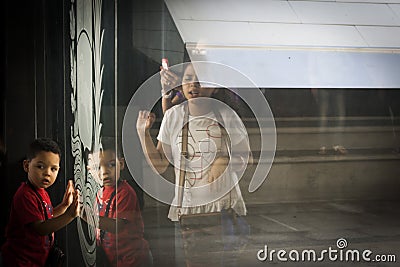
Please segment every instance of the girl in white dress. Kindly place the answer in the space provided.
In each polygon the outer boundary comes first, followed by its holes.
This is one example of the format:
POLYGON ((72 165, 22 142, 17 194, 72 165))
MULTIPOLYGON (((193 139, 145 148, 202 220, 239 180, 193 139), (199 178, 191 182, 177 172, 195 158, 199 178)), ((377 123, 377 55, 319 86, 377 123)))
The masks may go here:
MULTIPOLYGON (((181 162, 182 128, 187 119, 189 123, 188 132, 188 154, 185 166, 185 179, 182 204, 178 206, 178 186, 176 186, 174 199, 169 211, 168 218, 173 221, 179 221, 179 215, 218 212, 231 208, 240 216, 246 215, 246 208, 238 183, 237 172, 243 172, 250 158, 250 152, 247 131, 238 115, 230 107, 223 103, 226 89, 201 87, 192 64, 187 64, 183 73, 182 86, 182 91, 187 101, 168 109, 164 115, 157 138, 159 143, 155 146, 149 131, 155 119, 155 115, 147 111, 140 111, 137 122, 137 131, 146 159, 157 173, 162 174, 171 162, 175 169, 175 184, 178 185, 181 162)), ((164 82, 169 83, 164 75, 164 82)))

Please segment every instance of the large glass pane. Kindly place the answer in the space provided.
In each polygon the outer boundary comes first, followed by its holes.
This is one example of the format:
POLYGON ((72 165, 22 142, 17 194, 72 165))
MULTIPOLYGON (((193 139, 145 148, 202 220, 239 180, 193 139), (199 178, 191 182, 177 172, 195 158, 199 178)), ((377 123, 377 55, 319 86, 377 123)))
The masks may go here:
MULTIPOLYGON (((236 67, 210 62, 196 64, 195 59, 204 58, 210 53, 224 62, 232 62, 240 52, 239 48, 188 43, 180 33, 191 31, 179 29, 164 1, 90 1, 71 1, 70 16, 71 93, 67 92, 72 115, 67 125, 73 159, 70 166, 83 204, 82 216, 68 238, 68 266, 84 264, 90 266, 100 262, 99 246, 104 248, 105 258, 123 266, 151 266, 183 266, 187 264, 203 266, 256 266, 264 261, 280 261, 276 251, 283 249, 296 259, 297 253, 310 248, 318 252, 329 247, 343 249, 342 242, 349 242, 361 250, 377 244, 388 247, 387 241, 399 242, 397 238, 382 230, 381 226, 386 222, 393 231, 398 214, 394 207, 398 200, 399 176, 399 89, 379 88, 367 88, 364 77, 353 79, 364 83, 350 87, 343 84, 339 87, 307 88, 302 83, 291 87, 258 87, 245 79, 236 67), (183 96, 196 98, 205 87, 213 94, 227 92, 228 97, 219 101, 227 104, 229 99, 235 113, 217 112, 218 104, 207 104, 208 112, 196 117, 192 104, 188 104, 190 114, 188 152, 193 158, 186 163, 193 169, 186 171, 182 191, 175 185, 179 182, 183 145, 182 130, 184 110, 178 116, 179 120, 170 120, 172 111, 185 107, 183 96), (243 165, 238 186, 207 203, 197 202, 194 183, 209 178, 216 159, 227 159, 232 168, 243 165), (156 144, 159 139, 166 144, 162 154, 143 145, 138 129, 137 118, 142 114, 142 124, 147 118, 147 113, 139 113, 145 109, 156 115, 146 141, 156 144), (180 220, 182 214, 203 214, 214 210, 218 215, 212 227, 199 226, 200 219, 180 220), (169 61, 169 78, 159 70, 164 58, 169 61), (228 146, 222 146, 224 129, 229 134, 228 146), (180 102, 166 113, 166 106, 171 100, 180 102), (176 88, 171 96, 165 90, 173 81, 176 88), (246 148, 251 150, 252 163, 242 153, 246 148), (182 192, 187 210, 183 209, 178 202, 182 192), (248 146, 234 149, 244 139, 248 140, 248 146), (149 154, 154 153, 158 159, 149 164, 149 154), (213 157, 207 158, 206 154, 211 151, 210 144, 214 146, 213 157), (186 88, 184 83, 193 84, 193 88, 186 88), (189 198, 198 204, 191 207, 189 198), (193 147, 199 138, 198 150, 193 147), (236 216, 230 216, 231 207, 236 216)), ((348 54, 332 57, 337 51, 313 53, 312 49, 305 51, 301 50, 296 53, 302 60, 327 58, 354 66, 358 63, 348 54)), ((305 67, 302 71, 311 71, 310 77, 295 76, 303 82, 314 75, 320 81, 340 83, 341 74, 327 75, 325 71, 305 67)), ((182 13, 199 4, 189 1, 167 1, 182 13)), ((215 18, 219 12, 212 9, 206 25, 222 22, 215 18)), ((263 72, 262 57, 251 68, 263 72)), ((278 59, 289 50, 285 48, 271 58, 278 59)), ((284 71, 274 78, 289 79, 284 71)), ((202 197, 214 196, 211 187, 202 197)), ((250 54, 261 49, 245 47, 250 54)), ((197 20, 185 13, 184 20, 197 20)), ((204 1, 204 5, 212 8, 211 1, 204 1)), ((243 63, 251 67, 252 60, 243 63)), ((237 176, 229 170, 230 178, 237 176)), ((287 56, 287 65, 293 60, 287 56)))
MULTIPOLYGON (((188 263, 200 256, 203 266, 256 266, 272 258, 264 249, 285 249, 287 253, 294 248, 300 251, 311 248, 318 252, 330 248, 343 248, 341 242, 347 241, 361 250, 374 246, 371 240, 383 232, 378 228, 381 220, 375 218, 380 206, 384 206, 384 221, 393 226, 394 221, 390 216, 399 217, 394 207, 398 200, 395 192, 398 188, 398 128, 399 90, 394 88, 377 88, 379 82, 362 62, 393 62, 397 56, 370 54, 361 55, 346 51, 319 51, 302 47, 291 50, 285 47, 244 46, 247 40, 241 27, 235 28, 228 24, 239 25, 242 21, 231 21, 227 18, 240 16, 213 9, 227 3, 176 1, 151 1, 132 5, 120 3, 119 21, 118 50, 121 60, 118 65, 118 107, 125 114, 122 127, 125 155, 130 172, 134 179, 145 188, 143 214, 146 238, 150 245, 155 266, 177 266, 188 263), (228 68, 253 70, 257 81, 266 81, 265 77, 273 78, 274 83, 282 79, 280 86, 270 87, 244 86, 239 75, 230 75, 226 87, 232 89, 239 116, 246 127, 254 162, 247 167, 239 184, 248 213, 233 224, 226 223, 222 228, 227 236, 217 236, 217 230, 211 230, 202 236, 188 237, 187 232, 171 219, 170 202, 162 201, 148 190, 154 179, 159 179, 147 162, 136 133, 136 116, 140 109, 152 109, 157 118, 150 132, 154 142, 161 137, 162 119, 166 117, 162 110, 160 66, 162 58, 168 58, 171 70, 182 80, 183 66, 174 66, 186 61, 215 59, 220 63, 238 63, 228 68), (211 34, 216 26, 239 34, 229 39, 211 34), (250 190, 259 169, 263 169, 264 176, 256 190, 250 190), (273 126, 265 123, 272 118, 259 116, 259 109, 271 109, 273 126), (314 78, 324 86, 318 89, 305 85, 314 78), (372 234, 365 234, 371 228, 358 220, 365 217, 372 223, 372 234), (238 241, 234 250, 224 242, 230 238, 238 241), (207 43, 209 39, 197 37, 195 33, 203 34, 218 43, 207 43), (196 252, 190 251, 194 242, 202 245, 196 252), (339 64, 343 64, 341 71, 328 73, 339 64), (352 77, 347 72, 349 68, 362 76, 352 77), (329 68, 322 68, 326 59, 332 60, 329 68), (199 39, 205 43, 185 43, 192 39, 199 39), (375 211, 370 214, 362 212, 373 206, 375 211), (268 137, 276 137, 276 143, 266 141, 268 137), (293 66, 298 67, 299 73, 291 73, 293 66), (256 104, 261 98, 265 106, 256 104), (252 229, 245 234, 240 229, 252 229), (350 80, 354 87, 346 86, 350 80), (237 231, 229 235, 231 229, 237 231), (369 200, 380 199, 375 203, 369 200)), ((221 76, 212 71, 211 80, 202 80, 200 76, 211 78, 198 67, 196 71, 202 82, 222 81, 221 76)), ((178 175, 170 165, 162 175, 167 180, 174 182, 178 175)), ((386 236, 378 241, 382 248, 387 248, 386 236)), ((235 1, 234 7, 250 8, 246 4, 235 1)), ((154 191, 161 192, 169 185, 165 183, 154 191)), ((381 84, 391 85, 391 79, 387 78, 381 84)), ((223 83, 215 83, 212 87, 222 88, 223 83)), ((273 262, 279 261, 275 252, 273 262)))
POLYGON ((70 82, 71 90, 66 98, 71 100, 70 105, 72 115, 71 120, 66 122, 70 133, 70 143, 73 160, 72 166, 75 185, 80 194, 81 210, 81 216, 77 219, 76 234, 69 236, 68 245, 68 265, 83 265, 90 266, 99 265, 107 261, 117 261, 119 253, 118 245, 119 231, 115 218, 118 211, 118 205, 119 195, 111 192, 117 191, 116 187, 119 162, 117 154, 121 152, 116 146, 120 140, 116 126, 117 111, 116 104, 117 91, 116 76, 116 43, 117 39, 116 35, 117 5, 114 1, 82 1, 71 1, 69 13, 70 59, 70 82), (72 255, 83 255, 76 258, 72 255))

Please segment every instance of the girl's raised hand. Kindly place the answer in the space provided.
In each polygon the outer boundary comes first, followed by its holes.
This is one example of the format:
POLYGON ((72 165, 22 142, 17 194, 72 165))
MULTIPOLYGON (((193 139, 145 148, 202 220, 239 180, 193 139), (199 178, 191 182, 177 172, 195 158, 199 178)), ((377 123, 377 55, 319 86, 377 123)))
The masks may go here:
POLYGON ((180 78, 173 72, 169 70, 161 69, 160 73, 161 79, 160 79, 162 90, 162 91, 164 94, 168 92, 172 89, 173 89, 179 85, 180 78))
POLYGON ((156 118, 155 114, 145 110, 141 110, 138 115, 136 127, 137 127, 137 131, 140 137, 142 135, 151 128, 156 118))

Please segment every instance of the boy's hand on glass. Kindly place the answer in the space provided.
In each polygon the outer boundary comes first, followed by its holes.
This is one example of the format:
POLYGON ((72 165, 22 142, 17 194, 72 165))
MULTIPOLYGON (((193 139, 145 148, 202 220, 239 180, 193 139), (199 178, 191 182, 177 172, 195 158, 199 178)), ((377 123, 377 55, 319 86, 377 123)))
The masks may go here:
POLYGON ((73 196, 72 202, 71 203, 65 212, 68 215, 72 218, 79 216, 80 212, 80 205, 78 199, 79 198, 78 193, 77 191, 74 191, 73 196))
POLYGON ((67 207, 70 206, 73 200, 73 195, 75 192, 75 190, 74 185, 72 180, 69 180, 67 186, 62 202, 63 205, 67 207))

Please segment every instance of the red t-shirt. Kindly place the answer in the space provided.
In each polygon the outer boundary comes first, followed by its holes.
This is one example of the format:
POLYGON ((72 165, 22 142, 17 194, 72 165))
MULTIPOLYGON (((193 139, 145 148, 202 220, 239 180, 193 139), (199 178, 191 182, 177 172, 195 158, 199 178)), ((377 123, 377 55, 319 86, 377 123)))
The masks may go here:
MULTIPOLYGON (((11 208, 10 217, 6 230, 6 241, 2 248, 2 255, 5 266, 16 266, 31 267, 44 266, 47 258, 50 246, 50 241, 48 235, 42 236, 35 232, 29 225, 31 223, 45 220, 43 206, 40 199, 29 185, 23 182, 16 192, 14 196, 11 208)), ((45 189, 36 189, 42 198, 45 205, 48 218, 52 218, 53 210, 50 198, 45 189)))
MULTIPOLYGON (((104 238, 102 242, 100 240, 100 229, 97 230, 97 241, 103 248, 110 262, 114 266, 122 267, 125 266, 139 266, 143 261, 147 259, 149 252, 149 247, 147 242, 143 237, 143 222, 136 194, 130 185, 125 181, 120 181, 118 185, 116 197, 112 197, 108 217, 111 218, 122 218, 128 220, 128 227, 126 227, 124 231, 119 231, 115 234, 108 232, 104 233, 104 238)), ((99 193, 97 198, 99 209, 99 216, 105 216, 106 207, 115 188, 106 186, 99 193)))

